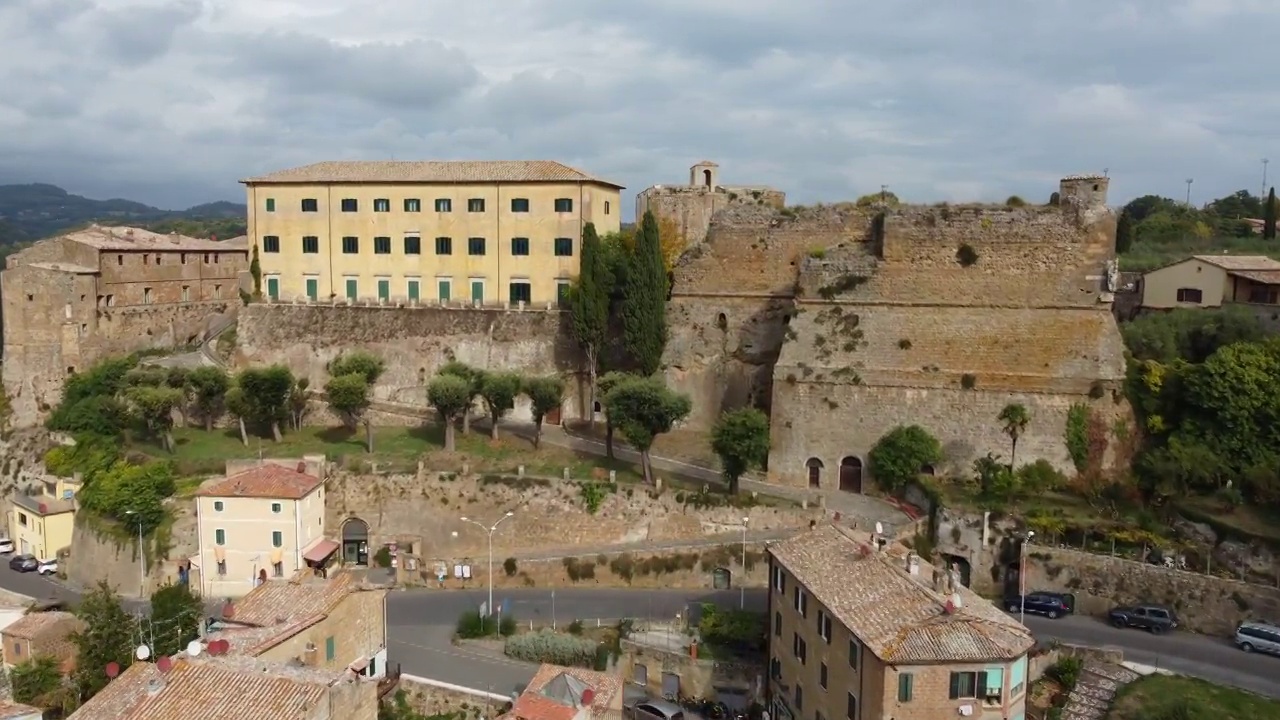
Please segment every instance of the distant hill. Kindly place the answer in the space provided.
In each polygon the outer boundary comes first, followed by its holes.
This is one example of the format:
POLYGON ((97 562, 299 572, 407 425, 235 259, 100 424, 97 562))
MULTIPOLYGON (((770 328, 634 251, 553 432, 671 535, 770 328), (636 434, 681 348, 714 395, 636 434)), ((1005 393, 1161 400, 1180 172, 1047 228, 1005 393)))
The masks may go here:
POLYGON ((95 222, 136 226, 163 232, 176 231, 188 235, 226 238, 245 234, 246 208, 243 204, 221 201, 199 205, 180 211, 171 211, 124 199, 95 200, 72 194, 57 186, 46 184, 25 184, 21 185, 0 185, 0 246, 9 246, 47 237, 95 222))

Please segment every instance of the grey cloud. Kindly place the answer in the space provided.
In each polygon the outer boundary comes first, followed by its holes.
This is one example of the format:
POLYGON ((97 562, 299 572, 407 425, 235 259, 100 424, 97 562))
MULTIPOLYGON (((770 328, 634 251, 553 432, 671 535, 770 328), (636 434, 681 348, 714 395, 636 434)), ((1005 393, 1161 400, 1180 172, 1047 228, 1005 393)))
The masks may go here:
POLYGON ((145 64, 165 55, 169 52, 175 35, 179 29, 189 25, 199 18, 202 12, 201 0, 171 0, 160 6, 128 6, 105 10, 93 14, 89 20, 95 27, 96 46, 110 57, 126 66, 145 64))

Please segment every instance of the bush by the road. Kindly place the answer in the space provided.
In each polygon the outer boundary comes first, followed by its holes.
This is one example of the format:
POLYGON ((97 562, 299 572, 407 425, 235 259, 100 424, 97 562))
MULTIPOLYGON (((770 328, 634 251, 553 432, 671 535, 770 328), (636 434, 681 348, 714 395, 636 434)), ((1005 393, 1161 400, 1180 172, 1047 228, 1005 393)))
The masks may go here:
POLYGON ((550 663, 559 665, 592 668, 596 663, 597 643, 589 639, 547 630, 511 636, 507 638, 504 649, 506 655, 514 659, 536 663, 550 663))
POLYGON ((460 639, 473 639, 487 637, 499 634, 505 637, 513 635, 516 631, 516 624, 514 618, 507 616, 501 616, 501 620, 492 615, 482 618, 478 611, 467 611, 459 617, 456 628, 456 636, 460 639))

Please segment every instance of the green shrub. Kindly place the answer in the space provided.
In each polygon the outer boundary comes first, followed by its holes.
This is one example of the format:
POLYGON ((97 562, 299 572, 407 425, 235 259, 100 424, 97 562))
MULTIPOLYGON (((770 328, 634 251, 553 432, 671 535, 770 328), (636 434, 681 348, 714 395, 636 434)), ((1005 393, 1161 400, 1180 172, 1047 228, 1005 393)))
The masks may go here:
POLYGON ((390 568, 392 559, 389 547, 383 546, 376 551, 373 558, 375 566, 381 568, 390 568))
POLYGON ((1063 657, 1047 670, 1046 674, 1060 684, 1068 694, 1075 687, 1083 668, 1083 661, 1076 657, 1063 657))
POLYGON ((508 577, 512 577, 516 575, 518 571, 517 559, 510 557, 503 562, 503 570, 508 577))
POLYGON ((579 636, 583 634, 583 624, 580 619, 576 619, 567 626, 567 632, 572 635, 579 636))
POLYGON ((481 617, 478 611, 471 610, 464 613, 459 617, 456 627, 456 636, 461 639, 470 639, 487 637, 499 634, 506 636, 514 635, 516 628, 515 619, 509 616, 502 616, 500 623, 496 615, 481 617))
POLYGON ((505 654, 514 659, 534 663, 551 663, 560 665, 592 668, 595 664, 597 643, 589 639, 544 630, 537 632, 514 635, 507 638, 504 648, 505 654))

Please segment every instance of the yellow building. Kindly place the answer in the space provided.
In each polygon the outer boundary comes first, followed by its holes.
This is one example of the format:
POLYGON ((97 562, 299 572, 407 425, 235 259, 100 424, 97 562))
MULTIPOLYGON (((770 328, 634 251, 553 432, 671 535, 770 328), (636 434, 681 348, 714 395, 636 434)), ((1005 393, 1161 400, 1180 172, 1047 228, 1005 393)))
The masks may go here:
POLYGON ((559 301, 578 272, 582 227, 593 222, 601 235, 620 230, 620 186, 553 161, 367 162, 332 161, 314 164, 246 179, 249 235, 259 250, 263 294, 277 299, 348 300, 435 304, 439 302, 496 305, 522 302, 540 305, 559 301))
POLYGON ((1142 280, 1142 308, 1169 309, 1183 307, 1215 308, 1231 303, 1275 306, 1280 300, 1280 261, 1263 256, 1196 255, 1181 261, 1152 270, 1144 274, 1142 280))
POLYGON ((13 540, 16 553, 33 555, 39 559, 54 559, 58 551, 71 545, 74 521, 75 505, 74 495, 80 486, 73 481, 63 478, 51 478, 45 481, 41 494, 36 496, 17 494, 10 497, 13 505, 9 519, 9 537, 13 540))
POLYGON ((209 482, 197 492, 198 565, 204 595, 214 597, 241 597, 269 578, 290 578, 300 569, 321 564, 338 549, 337 543, 324 538, 325 501, 323 479, 315 474, 268 461, 263 464, 209 482))
POLYGON ((965 717, 975 720, 1024 720, 1026 711, 1028 654, 1034 643, 1030 630, 960 584, 956 572, 935 572, 915 554, 895 545, 882 549, 865 533, 858 539, 846 528, 827 525, 770 546, 768 551, 770 567, 768 700, 775 720, 864 720, 965 717))

